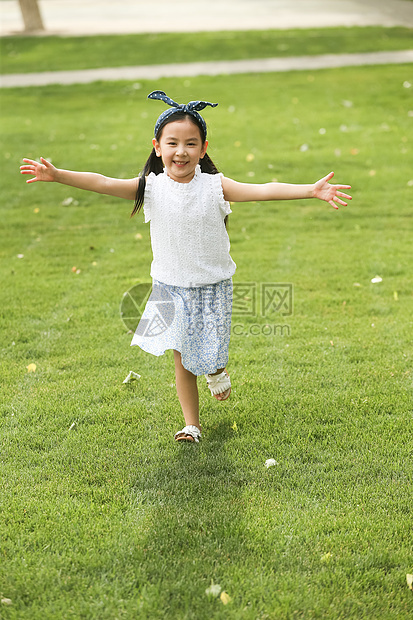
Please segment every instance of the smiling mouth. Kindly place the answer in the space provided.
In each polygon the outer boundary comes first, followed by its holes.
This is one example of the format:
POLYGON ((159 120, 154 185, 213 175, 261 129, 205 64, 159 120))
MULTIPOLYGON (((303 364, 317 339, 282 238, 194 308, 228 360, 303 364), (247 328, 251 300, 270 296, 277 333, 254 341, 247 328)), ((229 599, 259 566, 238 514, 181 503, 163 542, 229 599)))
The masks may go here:
POLYGON ((187 162, 184 162, 174 161, 174 164, 180 167, 181 167, 187 164, 187 162))

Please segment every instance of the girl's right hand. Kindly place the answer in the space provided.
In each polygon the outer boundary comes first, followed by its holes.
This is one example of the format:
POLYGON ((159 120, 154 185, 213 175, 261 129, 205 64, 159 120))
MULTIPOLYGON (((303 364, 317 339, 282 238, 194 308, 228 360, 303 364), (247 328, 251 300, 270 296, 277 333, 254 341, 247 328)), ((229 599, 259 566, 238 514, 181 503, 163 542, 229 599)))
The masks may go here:
POLYGON ((42 157, 40 159, 41 163, 33 160, 24 158, 25 165, 20 166, 20 170, 21 174, 27 174, 34 175, 34 177, 26 181, 26 183, 31 183, 39 181, 47 182, 51 182, 56 181, 57 175, 57 169, 49 162, 42 157))

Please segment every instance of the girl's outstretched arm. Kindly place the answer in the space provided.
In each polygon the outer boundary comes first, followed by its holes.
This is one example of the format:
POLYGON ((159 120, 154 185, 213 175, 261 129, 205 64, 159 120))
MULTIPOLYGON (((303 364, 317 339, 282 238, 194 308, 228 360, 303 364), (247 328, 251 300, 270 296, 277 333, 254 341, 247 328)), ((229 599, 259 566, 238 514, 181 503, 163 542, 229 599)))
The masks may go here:
POLYGON ((38 181, 49 182, 56 182, 81 189, 109 195, 130 200, 135 200, 138 179, 117 179, 108 177, 95 173, 70 171, 57 168, 43 158, 40 158, 41 163, 30 159, 22 159, 26 163, 20 167, 21 174, 33 175, 26 183, 33 183, 38 181))
POLYGON ((222 178, 222 185, 225 199, 231 202, 264 201, 286 200, 312 198, 316 198, 328 202, 333 208, 338 209, 339 205, 346 206, 348 203, 341 199, 352 200, 351 196, 340 191, 344 189, 351 189, 350 185, 332 185, 328 182, 332 179, 334 172, 330 173, 315 183, 310 185, 298 185, 282 183, 253 184, 245 183, 240 183, 225 177, 222 178))

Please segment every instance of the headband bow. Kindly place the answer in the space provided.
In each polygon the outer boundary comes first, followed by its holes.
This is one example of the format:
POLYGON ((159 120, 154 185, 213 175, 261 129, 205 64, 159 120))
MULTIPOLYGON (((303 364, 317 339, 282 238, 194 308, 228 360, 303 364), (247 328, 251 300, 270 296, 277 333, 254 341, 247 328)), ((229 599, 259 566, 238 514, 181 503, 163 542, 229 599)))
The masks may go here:
POLYGON ((178 111, 181 111, 191 115, 198 120, 202 127, 205 135, 207 134, 207 130, 205 121, 198 111, 203 109, 208 106, 215 107, 219 104, 202 101, 191 101, 187 104, 178 104, 166 95, 164 91, 152 91, 148 96, 149 99, 155 99, 163 101, 172 107, 164 111, 159 117, 156 122, 154 132, 156 137, 159 127, 164 120, 178 111))

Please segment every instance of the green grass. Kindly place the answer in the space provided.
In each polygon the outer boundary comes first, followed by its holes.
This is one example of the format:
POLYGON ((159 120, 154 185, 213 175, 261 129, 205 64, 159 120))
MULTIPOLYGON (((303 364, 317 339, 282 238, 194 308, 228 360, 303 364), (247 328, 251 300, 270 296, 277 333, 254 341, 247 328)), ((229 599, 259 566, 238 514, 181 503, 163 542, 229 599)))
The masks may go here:
POLYGON ((350 28, 309 29, 304 36, 302 30, 281 31, 275 30, 262 31, 197 33, 173 33, 99 36, 91 37, 10 37, 0 40, 1 73, 14 73, 40 71, 69 70, 92 68, 187 62, 309 55, 329 53, 348 53, 410 49, 412 45, 412 30, 407 28, 358 27, 350 28))
POLYGON ((386 66, 271 75, 253 75, 142 82, 138 91, 129 82, 10 90, 2 93, 1 375, 2 468, 0 594, 13 602, 0 608, 6 620, 152 618, 195 619, 408 619, 413 601, 404 576, 412 571, 412 286, 411 255, 412 195, 411 90, 402 86, 412 73, 410 66, 386 66), (133 347, 118 314, 123 292, 136 283, 148 281, 151 254, 148 230, 140 217, 129 220, 130 204, 56 185, 26 186, 18 171, 21 156, 50 156, 58 166, 125 176, 136 174, 149 152, 153 125, 161 107, 145 98, 156 85, 181 101, 199 98, 220 102, 219 108, 207 111, 211 156, 224 173, 239 180, 310 182, 335 169, 337 181, 353 184, 353 203, 337 212, 317 202, 234 205, 230 226, 233 258, 238 265, 235 282, 291 282, 294 286, 293 316, 234 317, 234 324, 243 326, 244 336, 233 336, 229 354, 234 393, 224 405, 213 400, 200 380, 204 441, 198 446, 176 446, 171 437, 183 424, 175 392, 172 355, 155 358, 133 347), (250 326, 289 324, 291 336, 251 336, 250 326), (213 580, 233 599, 227 605, 204 594, 213 580), (143 375, 137 384, 121 384, 130 369, 143 375), (266 470, 265 459, 274 457, 279 465, 266 470), (370 283, 375 274, 384 278, 380 284, 370 283), (26 372, 29 363, 38 365, 35 373, 26 372))

